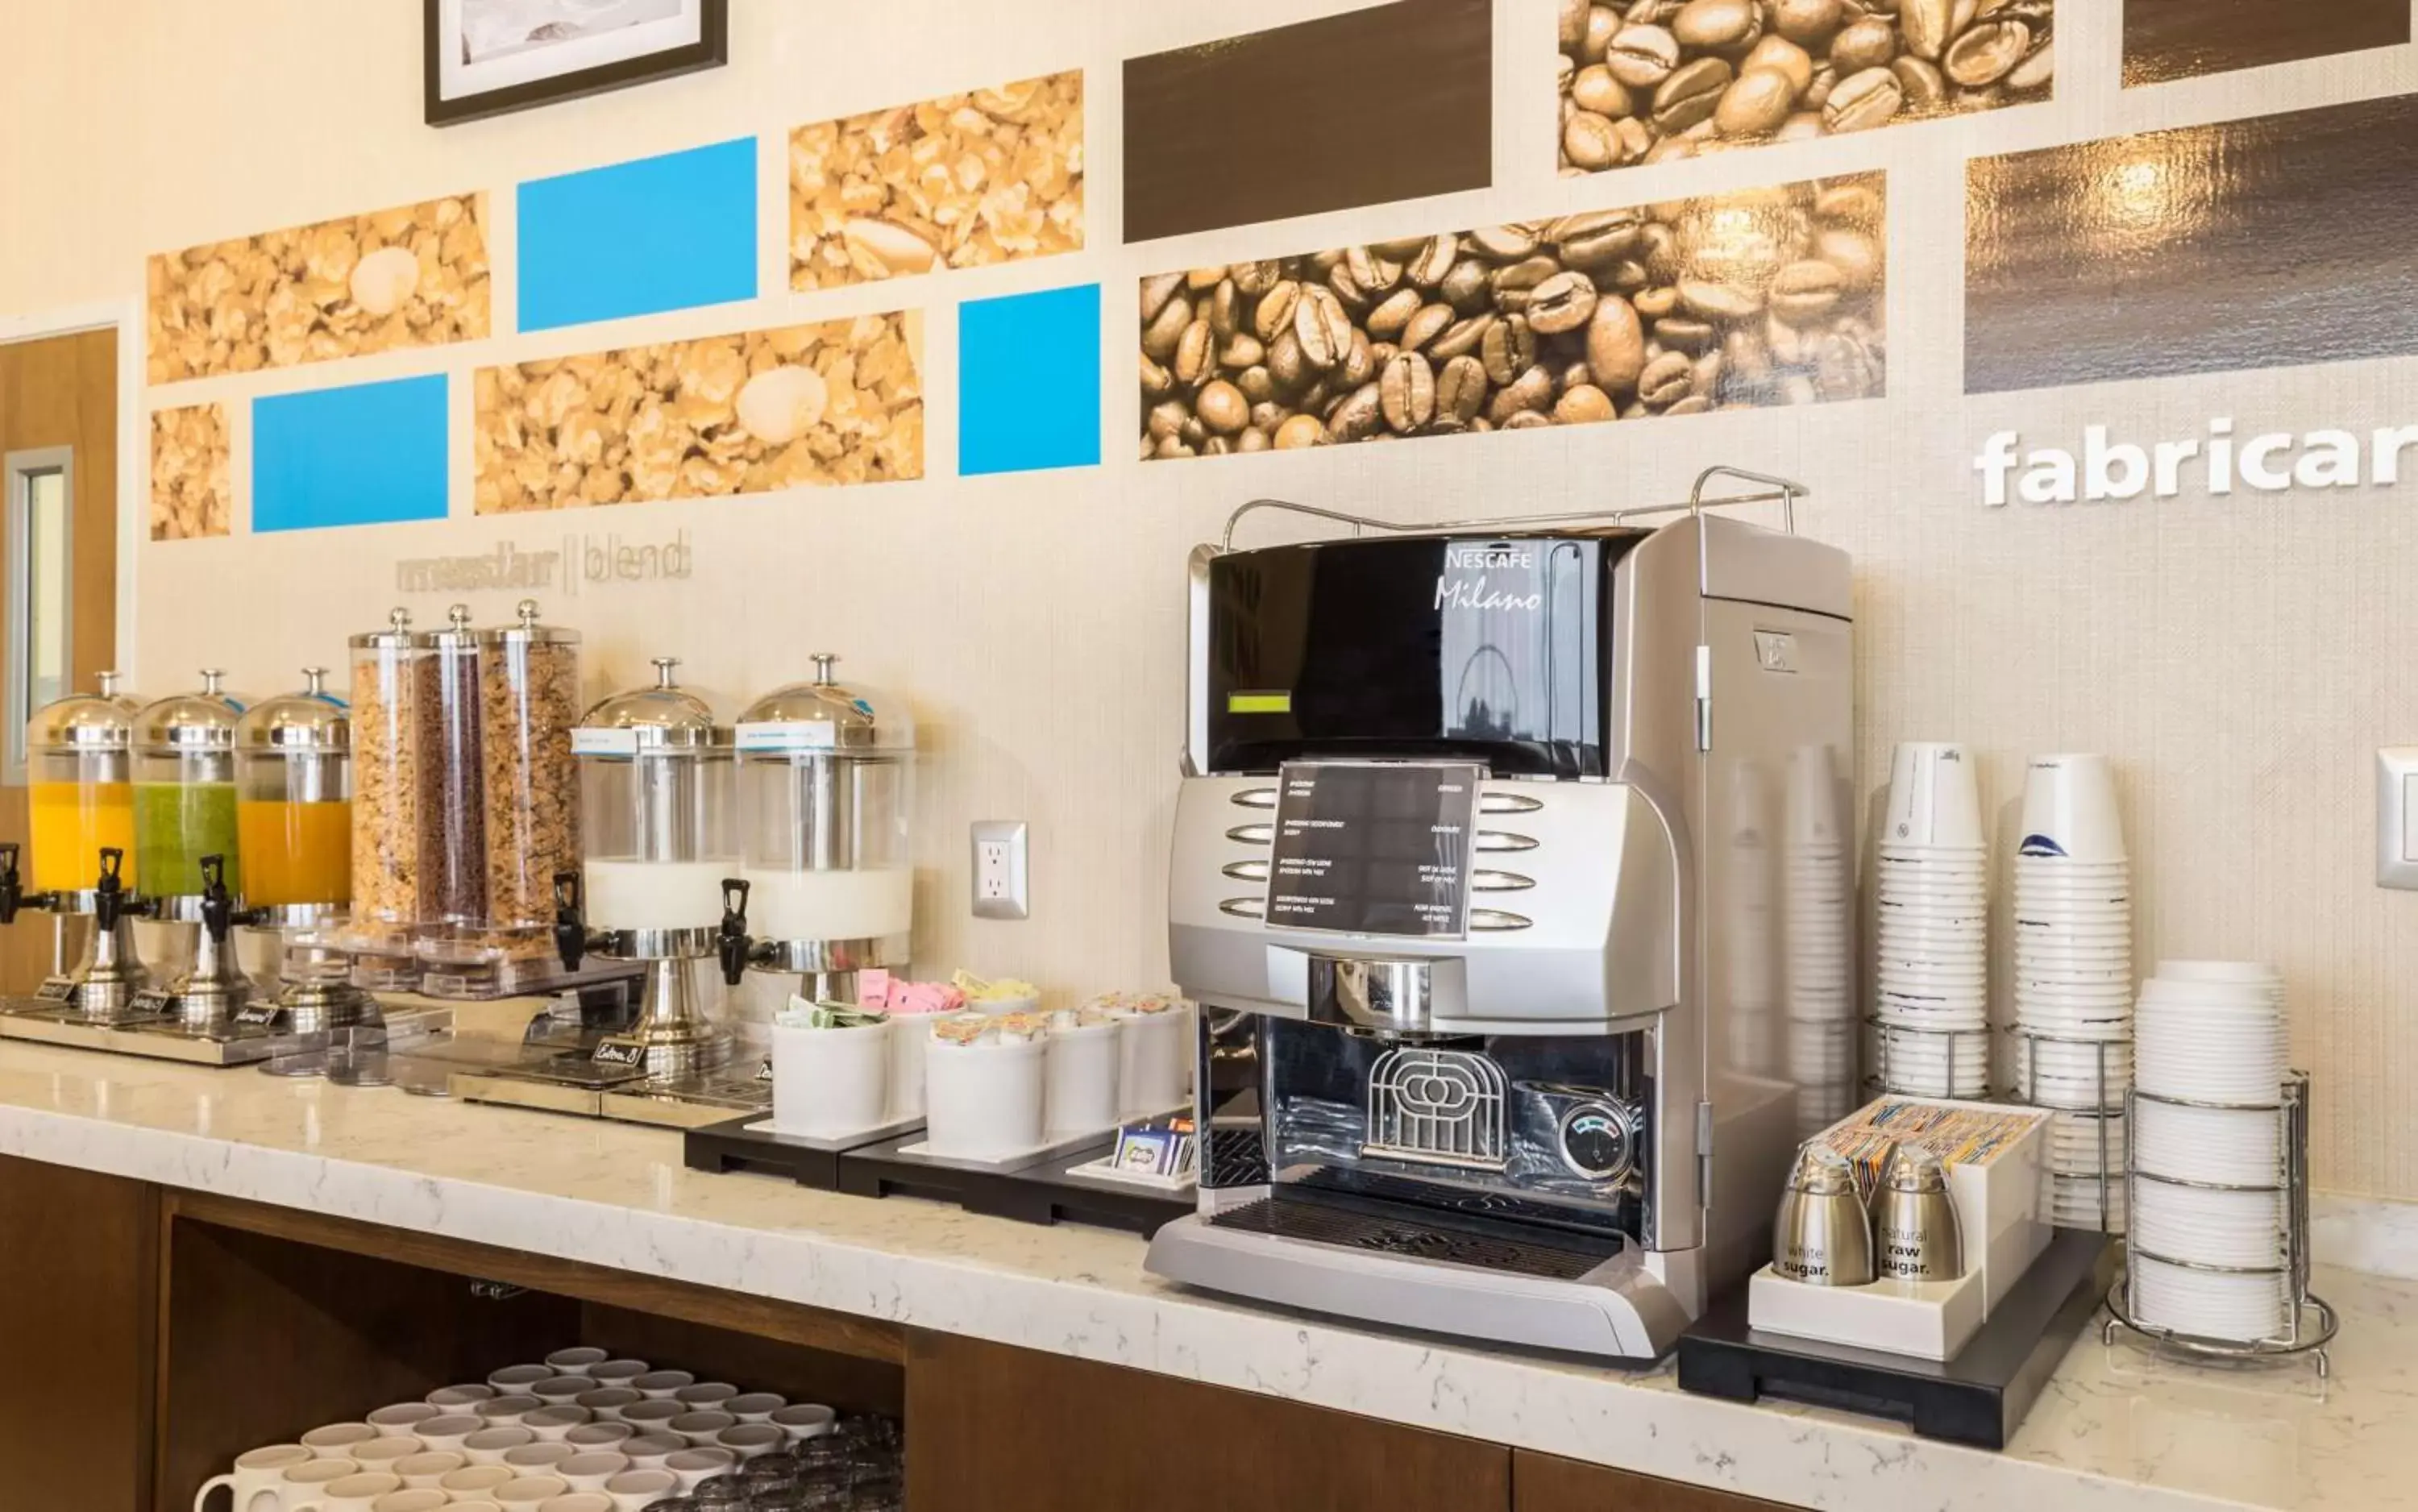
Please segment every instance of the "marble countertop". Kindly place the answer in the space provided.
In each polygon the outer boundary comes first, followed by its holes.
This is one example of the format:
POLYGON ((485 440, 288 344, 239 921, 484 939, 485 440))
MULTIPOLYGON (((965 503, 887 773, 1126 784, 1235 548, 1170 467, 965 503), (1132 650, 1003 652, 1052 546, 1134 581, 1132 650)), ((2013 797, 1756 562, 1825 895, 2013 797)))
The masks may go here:
POLYGON ((1033 1227, 901 1197, 878 1200, 811 1192, 773 1178, 687 1171, 675 1133, 528 1112, 6 1042, 0 1045, 0 1153, 615 1266, 1236 1388, 1819 1508, 2109 1509, 2418 1507, 2418 1437, 2402 1436, 2418 1409, 2418 1283, 2321 1269, 2319 1287, 2344 1318, 2328 1382, 2303 1361, 2229 1371, 2158 1358, 2134 1344, 2079 1340, 2004 1455, 1934 1443, 1877 1421, 1792 1406, 1748 1407, 1681 1394, 1669 1367, 1638 1375, 1426 1341, 1225 1302, 1147 1276, 1138 1238, 1078 1226, 1033 1227))

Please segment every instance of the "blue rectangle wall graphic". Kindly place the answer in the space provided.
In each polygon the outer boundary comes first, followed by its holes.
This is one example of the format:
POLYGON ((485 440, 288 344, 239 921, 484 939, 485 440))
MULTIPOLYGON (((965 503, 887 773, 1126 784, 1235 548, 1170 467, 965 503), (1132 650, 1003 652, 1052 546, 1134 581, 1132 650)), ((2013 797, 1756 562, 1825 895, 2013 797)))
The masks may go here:
POLYGON ((444 518, 448 512, 448 388, 444 374, 259 398, 253 408, 252 529, 260 532, 444 518))
POLYGON ((537 331, 597 321, 752 298, 758 293, 757 139, 744 139, 523 183, 517 188, 518 317, 521 331, 537 331))

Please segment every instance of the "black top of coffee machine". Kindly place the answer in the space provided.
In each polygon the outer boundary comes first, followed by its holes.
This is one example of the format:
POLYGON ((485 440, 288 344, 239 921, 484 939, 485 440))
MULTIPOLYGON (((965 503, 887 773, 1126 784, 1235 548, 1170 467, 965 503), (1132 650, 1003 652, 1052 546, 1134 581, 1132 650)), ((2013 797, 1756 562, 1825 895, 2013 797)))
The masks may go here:
POLYGON ((1614 569, 1650 531, 1609 528, 1603 531, 1367 538, 1230 552, 1209 563, 1208 746, 1211 771, 1258 772, 1307 756, 1475 759, 1499 776, 1600 777, 1605 774, 1614 569))

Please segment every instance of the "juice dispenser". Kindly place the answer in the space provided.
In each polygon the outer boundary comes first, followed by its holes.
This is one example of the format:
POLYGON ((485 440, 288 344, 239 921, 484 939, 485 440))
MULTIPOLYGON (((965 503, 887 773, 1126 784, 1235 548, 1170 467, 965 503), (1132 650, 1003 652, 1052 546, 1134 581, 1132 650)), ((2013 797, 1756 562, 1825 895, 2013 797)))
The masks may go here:
POLYGON ((324 688, 327 668, 308 667, 304 689, 261 701, 240 717, 236 737, 237 848, 242 859, 243 899, 253 923, 282 927, 319 925, 342 914, 350 896, 352 881, 351 721, 345 705, 324 688))
POLYGON ((750 961, 758 970, 803 973, 802 994, 811 1000, 854 1001, 854 973, 863 969, 908 965, 912 912, 911 823, 915 732, 903 701, 841 685, 834 676, 834 656, 815 654, 815 678, 768 694, 743 713, 734 732, 740 763, 740 810, 749 920, 756 939, 750 961))
POLYGON ((146 978, 133 941, 136 820, 133 787, 134 712, 115 690, 115 673, 104 673, 99 693, 71 695, 45 706, 27 723, 29 857, 21 877, 16 844, 0 845, 0 924, 12 923, 21 907, 45 910, 53 915, 53 960, 49 978, 26 1011, 84 1016, 106 1022, 127 1016, 146 978))
POLYGON ((206 670, 204 690, 161 699, 146 707, 136 719, 133 737, 134 878, 156 919, 198 923, 208 886, 201 859, 214 855, 223 859, 223 886, 239 899, 243 892, 233 756, 240 710, 219 690, 219 673, 206 670))
POLYGON ((600 1046, 596 1059, 642 1066, 651 1075, 683 1075, 712 1066, 726 1042, 697 1011, 691 978, 694 961, 718 955, 726 984, 736 985, 746 962, 745 885, 741 873, 731 729, 716 723, 711 708, 674 680, 675 658, 656 658, 657 684, 607 698, 589 710, 571 738, 578 767, 583 864, 556 878, 557 940, 564 966, 575 970, 585 952, 648 963, 639 1026, 632 1034, 600 1046))

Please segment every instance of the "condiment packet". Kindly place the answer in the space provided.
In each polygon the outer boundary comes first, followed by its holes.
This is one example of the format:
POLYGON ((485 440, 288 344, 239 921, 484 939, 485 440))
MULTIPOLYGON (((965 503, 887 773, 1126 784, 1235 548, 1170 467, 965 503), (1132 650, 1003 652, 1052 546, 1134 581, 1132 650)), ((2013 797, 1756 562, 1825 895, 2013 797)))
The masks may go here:
POLYGON ((1151 1016, 1170 1012, 1183 1005, 1184 1000, 1170 994, 1109 992, 1091 999, 1086 1006, 1115 1016, 1151 1016))
POLYGON ((777 1014, 775 1021, 783 1027, 823 1030, 870 1027, 886 1021, 887 1015, 877 1009, 829 1001, 810 1001, 793 995, 788 1000, 788 1005, 777 1014))
POLYGON ((1189 1116, 1176 1115, 1148 1119, 1120 1127, 1112 1161, 1118 1169, 1145 1174, 1172 1177, 1190 1174, 1197 1167, 1197 1139, 1194 1122, 1189 1116))
POLYGON ((1092 1006, 1087 1005, 1080 1008, 1063 1008, 1049 1012, 1047 1016, 1048 1028, 1055 1032, 1094 1028, 1113 1022, 1109 1014, 1092 1006))
POLYGON ((1033 984, 1011 978, 985 980, 960 969, 952 978, 953 985, 972 1000, 986 1000, 1034 999, 1039 998, 1039 989, 1033 984))

